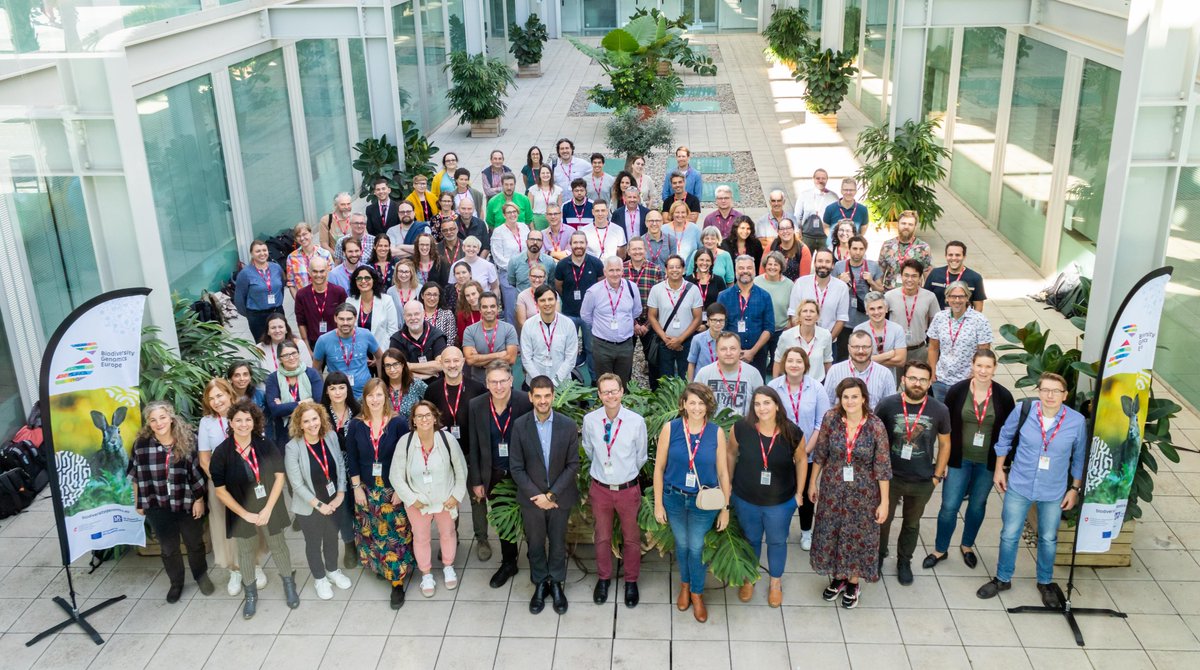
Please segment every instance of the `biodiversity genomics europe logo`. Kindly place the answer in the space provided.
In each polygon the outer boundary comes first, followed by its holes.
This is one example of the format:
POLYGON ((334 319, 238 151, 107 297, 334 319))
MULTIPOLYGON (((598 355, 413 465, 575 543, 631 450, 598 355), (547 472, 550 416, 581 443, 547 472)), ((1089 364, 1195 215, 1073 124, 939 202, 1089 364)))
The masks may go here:
POLYGON ((1129 324, 1121 327, 1121 329, 1127 337, 1120 346, 1115 350, 1106 363, 1106 368, 1112 368, 1129 356, 1132 352, 1132 345, 1128 337, 1136 337, 1137 333, 1137 324, 1129 324))
POLYGON ((55 379, 55 385, 61 385, 68 384, 80 381, 93 373, 95 368, 92 358, 99 347, 96 342, 74 343, 68 346, 83 353, 84 357, 58 374, 55 379))

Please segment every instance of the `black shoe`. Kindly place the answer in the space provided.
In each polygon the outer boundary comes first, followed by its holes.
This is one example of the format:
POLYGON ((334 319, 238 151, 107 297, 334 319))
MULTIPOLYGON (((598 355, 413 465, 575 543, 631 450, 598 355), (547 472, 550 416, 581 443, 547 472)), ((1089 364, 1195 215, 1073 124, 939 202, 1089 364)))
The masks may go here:
POLYGON ((170 587, 166 597, 166 602, 174 604, 179 601, 181 597, 184 588, 182 584, 172 584, 170 587))
POLYGON ((550 582, 550 594, 552 598, 554 611, 561 615, 567 613, 568 605, 564 590, 564 586, 562 582, 550 582))
POLYGON ((595 604, 600 605, 607 602, 611 580, 607 579, 599 579, 594 589, 593 598, 595 604))
POLYGON ((1041 597, 1043 605, 1047 608, 1054 609, 1062 609, 1062 603, 1059 597, 1060 592, 1058 586, 1054 583, 1044 584, 1038 583, 1037 587, 1041 597))
POLYGON ((857 607, 859 603, 860 585, 856 584, 846 583, 845 587, 842 593, 842 600, 841 604, 844 609, 853 609, 857 607))
POLYGON ((291 609, 297 609, 300 604, 300 600, 295 581, 295 574, 294 572, 289 576, 281 577, 287 605, 291 609))
POLYGON ((549 582, 542 582, 535 585, 534 593, 530 601, 529 610, 531 614, 538 614, 543 611, 545 603, 545 598, 550 590, 549 582))
POLYGON ((502 563, 498 570, 494 573, 489 582, 491 588, 500 588, 504 586, 511 577, 515 576, 518 572, 518 568, 516 564, 512 563, 502 563))
POLYGON ((965 564, 968 568, 973 569, 977 567, 978 561, 977 557, 974 551, 960 550, 965 564))
POLYGON ((637 582, 625 582, 625 596, 624 601, 626 606, 630 608, 636 607, 639 603, 640 599, 638 586, 637 582))
POLYGON ((345 552, 343 557, 342 568, 348 570, 357 567, 358 563, 358 556, 356 546, 354 542, 344 543, 345 552))
POLYGON ((243 608, 243 618, 247 620, 255 617, 258 598, 258 592, 256 582, 252 582, 243 586, 244 599, 243 608))
POLYGON ((823 599, 829 602, 835 601, 842 592, 846 589, 848 582, 843 579, 831 579, 830 583, 824 590, 822 594, 823 599))
POLYGON ((214 592, 215 588, 213 583, 207 574, 207 572, 196 579, 197 584, 200 591, 203 595, 208 596, 214 592))
POLYGON ((981 599, 989 599, 997 596, 999 592, 1011 589, 1011 582, 1007 582, 1001 581, 997 578, 992 578, 991 580, 979 588, 976 593, 977 597, 981 599))
POLYGON ((883 566, 886 555, 884 554, 880 554, 877 567, 880 574, 882 574, 883 566))
POLYGON ((908 559, 898 559, 897 564, 897 579, 900 584, 906 586, 912 585, 913 581, 913 575, 911 567, 911 561, 908 559))
POLYGON ((940 557, 930 552, 924 559, 922 563, 922 568, 926 570, 932 569, 938 563, 945 560, 949 555, 945 553, 940 557))
POLYGON ((391 609, 398 610, 405 604, 405 585, 402 583, 392 587, 390 602, 391 609))

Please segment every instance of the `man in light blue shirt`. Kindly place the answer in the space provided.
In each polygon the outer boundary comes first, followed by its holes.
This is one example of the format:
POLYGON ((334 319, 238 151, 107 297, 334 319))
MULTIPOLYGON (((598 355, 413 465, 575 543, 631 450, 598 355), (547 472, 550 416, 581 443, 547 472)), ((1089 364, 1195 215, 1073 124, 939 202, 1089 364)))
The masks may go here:
POLYGON ((672 193, 670 181, 673 174, 682 174, 685 178, 685 191, 699 200, 702 196, 702 176, 698 171, 690 166, 690 148, 681 145, 676 151, 677 167, 668 170, 665 176, 662 192, 662 199, 665 203, 670 198, 672 193))
POLYGON ((1088 431, 1085 418, 1078 412, 1064 405, 1067 388, 1065 378, 1053 373, 1043 373, 1038 380, 1038 401, 1024 401, 1010 414, 1002 427, 994 448, 998 461, 994 476, 994 484, 1004 495, 999 555, 995 577, 976 591, 980 599, 994 598, 999 592, 1010 589, 1020 537, 1030 505, 1037 506, 1037 584, 1044 605, 1051 608, 1059 607, 1058 589, 1052 582, 1058 529, 1063 511, 1072 509, 1080 502, 1088 431), (1011 468, 1007 477, 1001 464, 1012 450, 1011 468), (1065 485, 1069 471, 1072 484, 1069 488, 1065 485))
POLYGON ((697 371, 716 361, 716 339, 724 329, 727 321, 727 310, 724 305, 719 302, 714 302, 706 308, 705 313, 707 328, 699 333, 692 339, 688 356, 688 381, 694 380, 697 371))
POLYGON ((597 379, 606 372, 616 373, 627 386, 631 377, 634 348, 634 321, 643 311, 639 292, 632 282, 623 278, 623 263, 620 257, 614 255, 604 259, 604 270, 605 280, 592 285, 584 295, 580 311, 581 318, 591 329, 594 371, 597 379))
POLYGON ((336 329, 318 337, 313 353, 314 366, 320 373, 333 372, 341 372, 347 375, 355 398, 361 397, 363 388, 370 377, 370 366, 374 363, 379 350, 379 345, 370 330, 357 326, 357 309, 349 303, 344 303, 335 310, 336 329))

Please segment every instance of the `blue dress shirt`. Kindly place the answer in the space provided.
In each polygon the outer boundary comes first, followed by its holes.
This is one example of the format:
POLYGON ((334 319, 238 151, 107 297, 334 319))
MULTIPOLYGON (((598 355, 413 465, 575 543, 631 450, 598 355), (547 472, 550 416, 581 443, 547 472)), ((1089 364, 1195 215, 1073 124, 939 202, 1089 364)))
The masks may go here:
POLYGON ((741 308, 739 288, 736 284, 721 292, 718 297, 718 302, 726 307, 728 314, 725 329, 738 334, 744 351, 756 345, 762 332, 774 332, 774 309, 770 294, 760 287, 752 285, 745 311, 741 308), (738 325, 743 319, 746 324, 744 332, 739 332, 738 325))
POLYGON ((266 272, 261 274, 253 264, 247 265, 236 277, 234 303, 239 313, 244 314, 248 311, 283 310, 284 271, 277 263, 268 262, 266 272), (268 290, 268 276, 270 288, 268 290))
POLYGON ((1008 487, 1027 499, 1037 502, 1058 502, 1064 497, 1068 483, 1068 467, 1071 479, 1082 480, 1085 464, 1084 460, 1087 437, 1086 419, 1078 412, 1064 405, 1044 435, 1050 442, 1044 453, 1049 457, 1049 469, 1040 469, 1040 462, 1043 455, 1043 437, 1040 401, 1027 401, 1033 403, 1025 423, 1018 427, 1020 419, 1020 405, 1010 413, 1001 430, 994 449, 999 459, 1004 459, 1011 449, 1014 435, 1019 432, 1019 439, 1008 479, 1008 487), (1059 418, 1063 419, 1062 424, 1056 435, 1051 439, 1059 418))
MULTIPOLYGON (((698 199, 702 199, 702 175, 694 168, 689 166, 685 178, 685 191, 698 199)), ((670 177, 674 174, 678 174, 678 167, 676 166, 667 171, 664 181, 661 197, 663 201, 667 201, 673 193, 670 182, 670 177)))

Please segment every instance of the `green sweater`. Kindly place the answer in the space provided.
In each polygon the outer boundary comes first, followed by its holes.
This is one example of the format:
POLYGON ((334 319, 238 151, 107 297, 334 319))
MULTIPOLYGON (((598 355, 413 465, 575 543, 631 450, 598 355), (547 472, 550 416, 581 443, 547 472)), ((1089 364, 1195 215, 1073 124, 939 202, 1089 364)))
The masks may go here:
MULTIPOLYGON (((490 229, 494 229, 504 224, 503 206, 506 201, 503 192, 491 197, 487 204, 485 221, 490 229)), ((532 208, 529 198, 525 195, 518 193, 514 193, 511 200, 520 210, 518 221, 529 225, 533 220, 532 208)))

